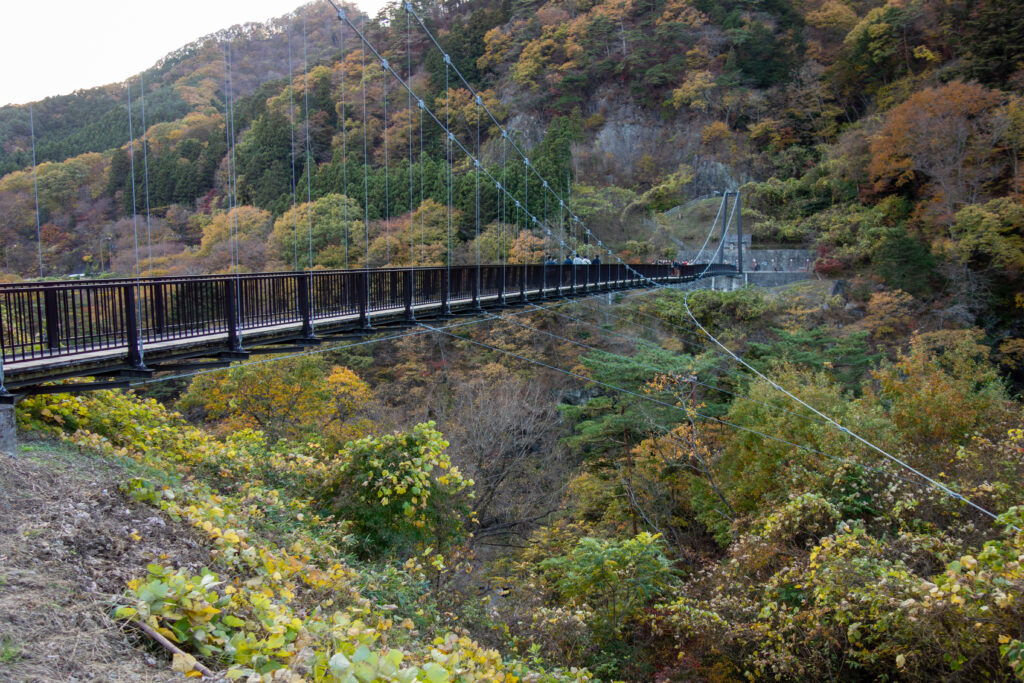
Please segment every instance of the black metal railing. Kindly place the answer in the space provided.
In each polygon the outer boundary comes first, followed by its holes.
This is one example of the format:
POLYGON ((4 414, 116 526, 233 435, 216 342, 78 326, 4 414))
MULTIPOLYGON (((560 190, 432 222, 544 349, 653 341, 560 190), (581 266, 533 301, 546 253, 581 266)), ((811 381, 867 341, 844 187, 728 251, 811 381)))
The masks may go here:
POLYGON ((187 346, 184 341, 224 341, 229 348, 238 348, 243 334, 295 327, 302 335, 310 335, 317 324, 366 326, 374 315, 389 312, 411 319, 418 313, 478 306, 642 286, 653 280, 661 282, 685 281, 704 276, 736 274, 730 265, 632 265, 612 264, 578 265, 495 265, 318 271, 33 283, 0 285, 0 344, 5 365, 123 349, 127 362, 138 364, 140 349, 187 346))

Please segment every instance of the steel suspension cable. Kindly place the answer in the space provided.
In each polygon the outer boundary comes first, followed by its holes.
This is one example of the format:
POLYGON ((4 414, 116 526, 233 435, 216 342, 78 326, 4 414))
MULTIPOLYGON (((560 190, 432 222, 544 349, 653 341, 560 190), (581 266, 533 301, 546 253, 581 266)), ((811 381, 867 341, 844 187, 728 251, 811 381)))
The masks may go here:
POLYGON ((923 486, 920 482, 906 479, 884 469, 861 463, 854 460, 819 450, 815 448, 781 438, 744 426, 674 404, 612 384, 591 378, 555 365, 541 361, 471 338, 457 335, 444 328, 436 328, 420 322, 420 326, 432 331, 494 351, 533 365, 551 370, 606 389, 679 411, 699 417, 712 424, 718 424, 834 460, 838 462, 862 469, 872 471, 916 485, 923 486))
MULTIPOLYGON (((368 297, 369 287, 369 272, 370 264, 369 219, 368 182, 368 167, 369 163, 367 133, 368 122, 366 106, 366 83, 365 38, 360 45, 361 71, 362 114, 363 155, 364 205, 364 220, 365 256, 364 263, 366 292, 368 297)), ((364 23, 365 19, 361 16, 361 27, 364 23)))
MULTIPOLYGON (((420 241, 421 265, 426 265, 425 240, 425 219, 423 207, 424 199, 424 161, 423 114, 422 100, 418 100, 420 101, 419 117, 419 157, 420 203, 419 207, 420 219, 420 241)), ((410 93, 412 92, 410 87, 410 93)))
POLYGON ((230 169, 232 181, 231 186, 233 209, 231 214, 233 263, 236 282, 235 295, 236 299, 236 312, 240 308, 237 304, 240 300, 240 293, 237 285, 239 274, 238 232, 238 195, 235 122, 234 117, 233 84, 233 59, 231 42, 229 40, 227 48, 228 82, 229 91, 228 95, 230 112, 231 140, 231 160, 230 169))
MULTIPOLYGON (((409 187, 409 221, 410 257, 409 261, 410 269, 410 277, 414 278, 413 269, 415 265, 415 232, 413 224, 415 207, 414 202, 413 147, 413 94, 410 88, 407 93, 408 123, 408 147, 409 167, 408 171, 409 187)), ((407 25, 407 80, 410 86, 412 82, 411 35, 411 14, 406 11, 407 25)))
POLYGON ((699 263, 701 257, 716 228, 717 228, 718 220, 722 213, 725 205, 725 196, 723 196, 722 202, 720 202, 715 218, 702 246, 693 260, 694 263, 699 263))
POLYGON ((452 166, 452 143, 453 138, 450 128, 450 99, 449 76, 450 58, 445 54, 445 129, 446 133, 445 142, 447 189, 447 243, 446 266, 447 273, 446 282, 447 290, 445 300, 445 307, 450 306, 451 290, 451 279, 450 272, 452 257, 452 204, 453 198, 452 185, 453 181, 452 166))
POLYGON ((138 234, 138 223, 136 195, 136 182, 134 160, 134 145, 133 126, 131 108, 132 101, 131 100, 130 80, 126 83, 128 106, 129 140, 130 174, 131 180, 132 213, 135 261, 135 275, 136 281, 140 276, 138 234))
MULTIPOLYGON (((307 294, 312 308, 315 297, 313 277, 313 244, 312 227, 313 204, 311 194, 311 179, 316 166, 311 147, 310 128, 310 110, 308 74, 309 66, 307 43, 307 30, 306 15, 304 11, 303 16, 303 60, 305 127, 305 135, 306 155, 305 170, 307 190, 307 275, 307 294)), ((315 338, 315 315, 309 315, 309 335, 315 338)))
POLYGON ((347 125, 345 63, 346 59, 345 48, 345 24, 340 23, 340 58, 339 62, 341 66, 341 103, 342 153, 343 193, 345 200, 343 207, 344 253, 345 270, 349 269, 349 229, 348 206, 349 202, 348 179, 348 167, 349 159, 347 153, 347 125))
POLYGON ((529 167, 529 162, 527 159, 524 163, 524 204, 523 228, 521 229, 517 226, 517 240, 522 239, 524 243, 522 257, 523 261, 522 270, 523 286, 525 287, 527 276, 527 264, 529 252, 528 242, 532 234, 532 230, 526 220, 526 214, 529 210, 529 177, 525 169, 529 167))
POLYGON ((295 158, 296 154, 295 141, 294 99, 293 95, 294 83, 294 72, 292 54, 292 22, 290 18, 288 29, 287 43, 288 51, 288 73, 289 83, 288 87, 289 103, 290 158, 291 182, 291 200, 293 224, 293 268, 295 272, 299 270, 297 250, 297 196, 295 158))
MULTIPOLYGON (((574 228, 578 225, 580 229, 586 232, 586 234, 590 236, 594 236, 599 246, 605 246, 601 240, 595 236, 593 234, 586 226, 582 224, 578 216, 574 214, 573 215, 570 209, 570 214, 574 228)), ((413 12, 413 15, 416 16, 419 22, 424 29, 428 35, 438 48, 442 50, 442 52, 446 57, 446 81, 447 79, 447 67, 450 62, 450 58, 444 52, 440 45, 426 27, 421 18, 413 12)), ((637 271, 628 264, 622 261, 622 259, 616 256, 616 258, 622 265, 641 279, 652 283, 657 286, 661 286, 660 284, 648 277, 643 275, 637 271)), ((491 117, 495 123, 503 132, 503 139, 507 139, 507 133, 490 111, 485 106, 485 109, 491 117)), ((334 5, 340 19, 348 23, 352 26, 351 22, 349 22, 343 11, 335 5, 334 5)), ((466 85, 469 89, 471 93, 475 93, 475 92, 465 79, 460 72, 456 68, 456 72, 466 85)), ((362 31, 357 31, 360 35, 364 46, 369 46, 372 49, 362 31)), ((948 495, 954 495, 966 501, 963 497, 958 494, 955 494, 947 488, 943 487, 944 490, 950 494, 948 495)), ((526 155, 522 153, 513 142, 513 148, 522 156, 526 159, 526 155)), ((994 516, 992 513, 987 511, 972 503, 971 504, 972 506, 977 507, 984 512, 990 516, 994 516)), ((412 12, 412 4, 407 2, 406 5, 408 11, 412 12)), ((453 136, 449 131, 449 141, 453 136)), ((706 274, 708 268, 706 268, 704 272, 706 274)), ((935 483, 940 487, 943 485, 935 483)), ((890 455, 890 459, 895 457, 890 455)), ((537 173, 535 168, 533 172, 537 173)), ((877 449, 878 448, 872 445, 873 447, 877 449)), ((499 189, 501 186, 499 183, 499 189)), ((460 142, 460 147, 462 146, 460 142)), ((419 101, 422 103, 422 100, 419 101)), ((334 4, 332 1, 332 5, 334 4)), ((365 47, 363 48, 365 51, 365 47)), ((423 106, 421 103, 421 107, 423 106)), ((447 125, 445 128, 447 129, 447 125)), ((365 94, 364 97, 365 100, 365 94)))
POLYGON ((152 268, 153 262, 151 228, 150 209, 150 198, 148 168, 148 129, 146 124, 145 105, 144 71, 140 76, 140 92, 141 106, 142 128, 143 131, 142 142, 144 157, 145 212, 146 236, 147 234, 148 275, 152 277, 152 268))
MULTIPOLYGON (((500 303, 505 304, 505 292, 507 288, 507 282, 506 267, 507 263, 506 242, 505 234, 506 226, 507 190, 502 192, 499 249, 499 260, 502 271, 502 282, 500 303)), ((507 164, 506 151, 507 135, 502 135, 502 185, 507 187, 507 164)))
POLYGON ((37 252, 39 273, 39 277, 43 279, 43 265, 41 239, 41 233, 38 186, 37 175, 36 148, 34 130, 34 112, 33 107, 30 103, 30 130, 32 153, 32 167, 33 187, 35 206, 35 219, 37 243, 37 252))
MULTIPOLYGON (((460 141, 455 136, 436 114, 427 107, 422 98, 417 98, 418 105, 422 113, 429 115, 439 127, 446 132, 449 145, 458 146, 471 160, 478 161, 472 152, 460 141)), ((356 26, 347 16, 344 10, 340 9, 333 1, 329 0, 330 4, 334 7, 341 22, 346 23, 361 40, 361 53, 369 49, 377 59, 384 61, 382 56, 369 41, 361 28, 356 26)), ((502 194, 502 215, 505 216, 505 209, 508 199, 514 199, 505 184, 497 179, 485 168, 481 167, 483 172, 502 194)), ((568 210, 570 216, 574 225, 579 224, 581 229, 594 239, 601 247, 606 248, 603 242, 586 227, 575 214, 568 210)), ((644 280, 649 279, 616 256, 619 263, 638 278, 644 280)), ((410 91, 410 86, 404 81, 398 73, 388 66, 387 68, 398 83, 410 91)), ((527 212, 529 218, 535 222, 538 222, 535 216, 527 212)), ((503 140, 508 140, 508 132, 503 130, 503 140)), ((360 26, 365 25, 365 17, 360 17, 360 26)), ((545 230, 551 235, 550 227, 545 225, 545 230)), ((446 64, 451 64, 449 55, 446 64)), ((560 200, 560 205, 564 206, 564 200, 560 200)), ((534 174, 540 176, 534 168, 534 174)), ((505 269, 505 260, 501 266, 505 269)), ((507 155, 503 149, 503 157, 507 155)), ((488 109, 483 105, 484 111, 488 109)), ((503 175, 505 164, 503 163, 503 175)), ((517 149, 513 142, 513 147, 517 149)))
POLYGON ((136 182, 134 160, 134 141, 131 102, 130 79, 126 84, 127 90, 129 133, 129 149, 132 192, 132 210, 135 268, 134 300, 135 316, 136 351, 138 355, 140 365, 144 365, 144 353, 141 330, 142 317, 141 308, 140 265, 138 235, 138 222, 136 196, 136 182))
MULTIPOLYGON (((312 286, 313 250, 312 227, 312 216, 313 208, 311 194, 311 179, 315 164, 312 157, 310 137, 310 114, 308 73, 307 30, 305 13, 303 13, 303 66, 304 88, 305 130, 305 169, 307 192, 307 223, 308 251, 307 268, 310 272, 309 277, 312 286)), ((313 290, 310 286, 310 295, 313 290)))
MULTIPOLYGON (((715 253, 699 276, 698 279, 703 277, 714 264, 716 260, 720 261, 724 258, 725 240, 733 223, 733 219, 739 206, 739 200, 733 204, 732 209, 724 226, 719 244, 715 253)), ((723 194, 723 202, 727 203, 729 195, 728 191, 723 194)))
POLYGON ((997 519, 998 515, 979 505, 943 484, 925 474, 900 458, 892 454, 865 438, 847 428, 829 416, 815 408, 759 371, 742 358, 736 354, 713 335, 697 320, 688 306, 688 292, 684 298, 684 303, 688 315, 696 327, 727 354, 777 390, 814 413, 841 432, 851 437, 894 463, 918 476, 937 489, 949 496, 966 504, 993 519, 997 519))
MULTIPOLYGON (((824 421, 812 416, 803 414, 738 393, 727 390, 715 385, 703 382, 695 377, 686 378, 684 381, 765 407, 772 410, 789 414, 801 419, 823 425, 824 421)), ((635 360, 635 358, 607 350, 542 329, 527 324, 517 320, 510 320, 516 325, 526 330, 545 335, 557 340, 572 344, 588 350, 606 354, 628 360, 635 360)), ((647 362, 639 362, 640 366, 655 373, 674 374, 669 370, 647 362)), ((556 312, 555 315, 564 316, 576 320, 580 320, 561 312, 556 312)), ((601 329, 597 324, 586 323, 596 328, 601 329)), ((498 313, 496 317, 503 318, 502 314, 498 313)))
POLYGON ((476 154, 477 158, 474 162, 474 186, 475 214, 475 248, 476 254, 477 306, 479 307, 482 294, 481 245, 480 240, 481 218, 480 175, 481 140, 480 127, 480 101, 478 95, 476 101, 476 154))
POLYGON ((384 156, 384 180, 385 190, 384 194, 385 234, 385 264, 390 267, 390 200, 389 177, 389 154, 388 113, 387 107, 388 91, 387 83, 388 67, 387 60, 382 60, 383 100, 383 124, 384 156))

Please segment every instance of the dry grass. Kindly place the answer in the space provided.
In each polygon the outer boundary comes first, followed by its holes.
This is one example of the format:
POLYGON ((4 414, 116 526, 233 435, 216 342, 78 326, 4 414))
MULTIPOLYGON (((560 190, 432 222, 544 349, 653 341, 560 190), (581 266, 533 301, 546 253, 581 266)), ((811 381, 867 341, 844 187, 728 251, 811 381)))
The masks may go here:
POLYGON ((93 455, 73 453, 60 443, 28 443, 19 459, 0 458, 0 677, 7 681, 180 681, 180 675, 171 675, 165 655, 155 650, 146 651, 134 632, 126 632, 109 616, 128 580, 143 575, 147 563, 158 560, 198 570, 209 557, 190 529, 173 523, 154 509, 125 498, 116 487, 130 476, 120 466, 93 455), (143 538, 137 542, 129 536, 134 530, 143 538))

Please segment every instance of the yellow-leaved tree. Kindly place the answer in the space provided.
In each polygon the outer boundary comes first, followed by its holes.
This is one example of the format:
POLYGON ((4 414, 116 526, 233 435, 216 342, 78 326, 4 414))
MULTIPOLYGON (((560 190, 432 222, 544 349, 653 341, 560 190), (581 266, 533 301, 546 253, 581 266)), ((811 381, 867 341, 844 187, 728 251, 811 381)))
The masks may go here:
POLYGON ((199 376, 194 379, 178 406, 182 411, 205 414, 207 420, 219 423, 221 430, 230 431, 251 428, 262 430, 272 442, 281 439, 319 441, 328 447, 338 447, 346 441, 360 437, 368 431, 369 421, 358 417, 359 412, 372 397, 371 389, 354 371, 342 366, 329 366, 321 358, 308 357, 284 358, 259 364, 238 366, 224 372, 199 376))

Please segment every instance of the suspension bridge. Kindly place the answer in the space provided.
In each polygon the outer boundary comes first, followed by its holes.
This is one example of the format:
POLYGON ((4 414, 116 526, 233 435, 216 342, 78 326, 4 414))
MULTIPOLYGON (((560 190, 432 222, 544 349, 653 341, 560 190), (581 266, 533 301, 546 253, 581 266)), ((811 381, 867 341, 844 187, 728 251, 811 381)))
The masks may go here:
POLYGON ((122 388, 156 373, 222 366, 260 354, 288 353, 309 346, 427 320, 604 292, 692 281, 701 277, 736 274, 735 267, 727 264, 685 265, 615 264, 587 265, 494 265, 398 268, 36 283, 0 286, 0 322, 6 390, 11 395, 122 388), (53 385, 53 381, 92 376, 96 381, 53 385))
MULTIPOLYGON (((358 25, 332 1, 341 29, 341 57, 346 56, 345 36, 356 36, 363 69, 361 112, 365 122, 367 105, 365 65, 375 62, 383 75, 384 163, 387 178, 388 83, 396 84, 407 96, 408 108, 392 116, 409 117, 409 210, 414 204, 412 123, 419 120, 421 155, 424 122, 435 127, 444 143, 448 168, 447 249, 444 266, 417 264, 415 244, 409 244, 408 263, 393 263, 389 252, 382 267, 335 270, 299 269, 300 233, 307 228, 308 265, 313 264, 311 211, 307 211, 307 226, 294 225, 295 269, 288 272, 240 273, 237 218, 231 225, 232 273, 213 276, 142 277, 140 250, 151 252, 147 143, 142 144, 145 181, 145 235, 140 237, 135 181, 131 182, 135 254, 135 277, 119 279, 49 281, 0 285, 0 401, 11 404, 22 395, 128 387, 157 373, 223 367, 256 354, 284 354, 330 341, 433 318, 476 314, 490 309, 626 289, 691 282, 706 277, 737 275, 743 267, 726 263, 722 246, 733 217, 740 234, 739 193, 727 218, 728 192, 700 253, 721 225, 721 243, 705 264, 633 264, 622 261, 581 220, 535 165, 451 60, 411 3, 404 3, 408 52, 404 74, 367 37, 361 16, 358 25), (475 186, 475 230, 479 241, 481 220, 481 182, 497 190, 503 241, 505 226, 546 236, 548 245, 557 245, 559 260, 548 258, 542 263, 483 263, 478 245, 475 265, 452 265, 453 166, 471 167, 475 186), (476 109, 476 140, 466 141, 454 132, 446 96, 443 111, 435 111, 412 86, 411 33, 414 21, 444 58, 446 94, 453 82, 469 92, 476 109), (483 117, 501 133, 501 172, 492 172, 483 161, 480 130, 483 117), (510 154, 526 179, 513 189, 507 176, 510 154), (607 257, 606 263, 570 258, 583 249, 607 257), (557 208, 557 219, 548 213, 548 203, 557 208)), ((226 198, 229 208, 238 206, 231 45, 223 44, 227 181, 226 198)), ((345 196, 363 194, 364 225, 370 224, 366 165, 361 184, 344 176, 345 196)), ((129 157, 134 178, 135 158, 130 83, 128 87, 129 157)), ((306 109, 306 163, 310 163, 307 64, 304 70, 306 109)), ((292 208, 296 217, 295 138, 292 134, 292 208)), ((347 263, 349 232, 347 205, 344 224, 335 227, 343 236, 347 263)), ((397 204, 386 196, 385 231, 390 230, 390 214, 397 204)), ((341 115, 361 108, 345 101, 342 87, 341 115)), ((289 82, 289 119, 295 129, 291 78, 289 82)), ((364 125, 361 150, 366 163, 370 155, 364 125)), ((356 152, 342 129, 343 154, 356 152)), ((40 276, 43 272, 42 239, 37 230, 40 276)), ((139 86, 145 136, 145 89, 139 86)), ((305 59, 306 29, 303 17, 303 53, 305 59)), ((306 172, 307 201, 313 201, 306 172)), ((366 251, 369 255, 369 230, 365 230, 366 251)))

